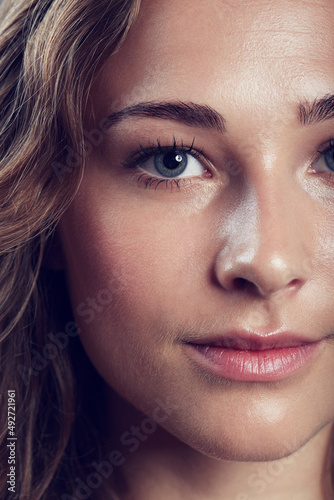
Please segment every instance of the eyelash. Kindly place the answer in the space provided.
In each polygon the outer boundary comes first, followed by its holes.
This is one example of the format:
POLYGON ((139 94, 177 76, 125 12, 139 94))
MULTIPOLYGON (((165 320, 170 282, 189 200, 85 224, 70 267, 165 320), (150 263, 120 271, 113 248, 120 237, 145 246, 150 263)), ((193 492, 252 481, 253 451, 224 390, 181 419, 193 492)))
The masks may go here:
MULTIPOLYGON (((136 169, 146 162, 154 156, 161 154, 173 152, 180 152, 189 154, 199 161, 203 164, 205 163, 205 156, 203 150, 200 148, 194 148, 195 137, 189 147, 183 145, 183 139, 179 143, 174 136, 173 141, 173 145, 169 146, 162 146, 160 140, 145 147, 140 142, 138 150, 129 156, 122 164, 125 168, 132 169, 136 169)), ((134 173, 138 176, 136 180, 139 184, 143 183, 146 188, 156 188, 161 184, 165 184, 165 189, 176 187, 178 190, 186 184, 191 183, 191 177, 175 178, 170 179, 157 177, 138 170, 134 173)), ((323 148, 317 149, 318 157, 312 162, 312 166, 330 151, 334 149, 334 137, 331 137, 323 148)), ((333 172, 329 172, 327 182, 334 185, 334 179, 332 179, 334 173, 334 169, 333 172)))
MULTIPOLYGON (((129 156, 122 164, 125 168, 132 169, 136 169, 153 157, 160 154, 180 152, 189 154, 203 164, 205 161, 205 156, 203 150, 200 148, 194 148, 195 137, 192 142, 192 143, 189 147, 184 145, 183 140, 179 142, 173 137, 173 146, 162 146, 160 140, 160 139, 146 147, 139 143, 139 149, 129 156)), ((165 189, 176 187, 178 190, 186 184, 191 183, 191 177, 173 178, 169 179, 165 178, 155 177, 137 169, 137 179, 136 179, 139 184, 143 183, 146 188, 156 188, 161 184, 165 184, 165 189)))
POLYGON ((320 155, 324 155, 329 151, 332 149, 334 149, 334 137, 330 137, 328 141, 327 140, 326 145, 321 148, 317 149, 317 151, 320 155))
POLYGON ((318 149, 318 153, 323 154, 325 154, 330 150, 334 148, 334 137, 330 137, 326 144, 322 149, 318 149))

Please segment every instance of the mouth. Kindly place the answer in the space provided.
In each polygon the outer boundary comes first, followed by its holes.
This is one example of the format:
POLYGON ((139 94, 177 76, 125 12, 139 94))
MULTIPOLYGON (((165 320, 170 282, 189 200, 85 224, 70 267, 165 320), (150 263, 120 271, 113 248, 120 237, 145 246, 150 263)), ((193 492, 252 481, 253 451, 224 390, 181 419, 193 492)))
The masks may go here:
POLYGON ((184 346, 187 356, 201 368, 212 373, 218 377, 233 381, 254 382, 267 382, 284 380, 299 372, 310 364, 319 351, 322 341, 311 341, 290 333, 266 335, 265 337, 244 332, 192 342, 186 342, 184 346))

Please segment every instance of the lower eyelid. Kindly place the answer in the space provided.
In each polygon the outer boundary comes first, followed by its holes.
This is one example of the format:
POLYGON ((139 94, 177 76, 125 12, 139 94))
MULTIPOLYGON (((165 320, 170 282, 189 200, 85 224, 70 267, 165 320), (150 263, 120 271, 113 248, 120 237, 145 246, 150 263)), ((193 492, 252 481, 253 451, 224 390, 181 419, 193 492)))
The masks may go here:
POLYGON ((143 172, 144 171, 139 171, 134 174, 136 182, 141 186, 147 189, 153 189, 157 190, 161 189, 168 190, 172 191, 177 190, 179 191, 187 185, 193 183, 195 179, 190 177, 176 178, 169 178, 171 179, 155 177, 143 172))

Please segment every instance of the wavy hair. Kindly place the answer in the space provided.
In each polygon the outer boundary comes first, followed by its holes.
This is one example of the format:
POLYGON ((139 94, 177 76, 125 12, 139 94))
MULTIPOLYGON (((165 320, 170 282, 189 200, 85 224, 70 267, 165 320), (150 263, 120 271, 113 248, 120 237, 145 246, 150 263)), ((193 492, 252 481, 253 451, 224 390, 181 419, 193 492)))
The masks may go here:
POLYGON ((98 421, 90 414, 89 385, 86 394, 81 394, 79 379, 85 377, 88 384, 99 384, 77 338, 61 273, 43 270, 43 263, 54 234, 57 223, 76 193, 83 171, 86 148, 83 124, 83 114, 94 77, 106 58, 118 50, 138 14, 140 0, 4 0, 0 5, 0 336, 0 381, 1 389, 0 436, 0 498, 34 499, 60 499, 62 494, 73 495, 77 484, 74 479, 86 474, 92 459, 98 456, 94 431, 98 432, 98 421), (8 491, 7 404, 9 390, 15 390, 16 420, 16 479, 15 496, 8 491), (59 165, 66 166, 69 151, 74 151, 80 160, 67 176, 59 176, 59 165), (52 337, 52 332, 65 328, 66 334, 52 337), (55 342, 45 350, 50 338, 55 342), (54 353, 57 344, 59 353, 54 353))

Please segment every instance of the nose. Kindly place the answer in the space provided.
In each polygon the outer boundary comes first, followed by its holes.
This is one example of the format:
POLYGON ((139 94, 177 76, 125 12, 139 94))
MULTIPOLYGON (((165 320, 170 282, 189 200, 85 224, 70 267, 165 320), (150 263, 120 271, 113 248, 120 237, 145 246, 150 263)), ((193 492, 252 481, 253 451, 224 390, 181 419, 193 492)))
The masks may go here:
POLYGON ((226 291, 243 291, 267 298, 283 290, 297 291, 310 279, 312 268, 310 245, 312 239, 309 229, 305 223, 308 218, 305 213, 305 203, 280 181, 273 185, 269 183, 261 182, 257 190, 251 189, 245 199, 227 220, 222 219, 222 231, 224 244, 216 259, 215 266, 215 275, 218 282, 226 291))

